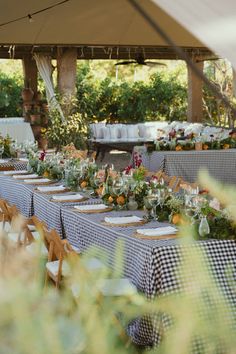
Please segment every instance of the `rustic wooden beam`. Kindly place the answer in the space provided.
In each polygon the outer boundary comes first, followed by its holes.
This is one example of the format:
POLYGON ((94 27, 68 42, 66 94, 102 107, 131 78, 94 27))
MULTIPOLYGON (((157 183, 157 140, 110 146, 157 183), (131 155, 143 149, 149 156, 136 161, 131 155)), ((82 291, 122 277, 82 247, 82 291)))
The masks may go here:
MULTIPOLYGON (((77 51, 77 59, 79 60, 90 59, 94 60, 99 59, 110 59, 114 60, 131 59, 135 59, 139 53, 144 54, 146 59, 165 59, 174 60, 179 59, 177 55, 172 48, 168 47, 160 46, 161 47, 147 46, 142 47, 136 46, 119 46, 121 47, 113 46, 106 47, 100 46, 78 46, 74 47, 77 51)), ((57 59, 58 49, 63 50, 68 47, 46 46, 25 46, 15 46, 14 51, 14 59, 22 59, 25 54, 31 55, 32 52, 39 53, 43 53, 46 55, 50 55, 53 59, 57 59)), ((198 59, 204 59, 216 57, 206 48, 192 48, 186 47, 182 49, 191 56, 192 56, 194 52, 198 51, 198 59)), ((9 58, 9 46, 0 46, 0 58, 9 58)))
MULTIPOLYGON (((202 101, 203 95, 203 84, 202 80, 193 73, 192 69, 188 66, 187 65, 188 71, 188 110, 187 114, 189 123, 190 122, 202 122, 203 114, 203 105, 202 101)), ((195 57, 194 62, 194 63, 198 68, 200 70, 203 72, 204 62, 202 61, 198 62, 198 61, 195 57)))
POLYGON ((76 67, 77 57, 77 49, 75 48, 68 48, 64 49, 62 48, 58 50, 57 61, 57 78, 58 90, 61 96, 71 96, 75 95, 76 87, 76 71, 77 65, 76 67))
POLYGON ((32 55, 28 53, 29 54, 24 54, 23 59, 22 57, 23 70, 25 82, 27 82, 32 90, 33 90, 35 94, 37 92, 38 78, 38 73, 37 66, 35 61, 32 57, 32 55))

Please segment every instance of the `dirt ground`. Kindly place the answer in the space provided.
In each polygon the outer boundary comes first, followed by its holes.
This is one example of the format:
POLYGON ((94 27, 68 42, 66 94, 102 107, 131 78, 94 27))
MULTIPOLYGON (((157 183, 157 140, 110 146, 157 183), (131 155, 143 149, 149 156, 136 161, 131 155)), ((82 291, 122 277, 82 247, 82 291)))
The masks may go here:
POLYGON ((97 162, 98 165, 101 166, 108 163, 109 164, 113 164, 115 169, 118 170, 122 170, 129 165, 131 158, 131 154, 123 151, 113 150, 111 151, 106 153, 104 158, 101 162, 100 157, 98 157, 97 162))

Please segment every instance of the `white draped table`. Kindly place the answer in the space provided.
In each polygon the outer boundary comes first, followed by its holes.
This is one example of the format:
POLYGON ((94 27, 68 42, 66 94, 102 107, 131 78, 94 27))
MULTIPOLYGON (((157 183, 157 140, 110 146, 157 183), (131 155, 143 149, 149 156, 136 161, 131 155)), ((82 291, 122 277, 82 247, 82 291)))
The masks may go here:
POLYGON ((8 135, 19 143, 21 143, 25 141, 35 141, 34 136, 31 128, 30 123, 24 122, 24 118, 0 118, 0 133, 4 138, 7 134, 8 135))

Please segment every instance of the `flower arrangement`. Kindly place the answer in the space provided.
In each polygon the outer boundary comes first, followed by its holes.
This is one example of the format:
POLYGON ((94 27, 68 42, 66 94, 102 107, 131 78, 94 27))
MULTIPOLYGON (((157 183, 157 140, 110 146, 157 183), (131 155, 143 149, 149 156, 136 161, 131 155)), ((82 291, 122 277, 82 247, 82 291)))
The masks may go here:
POLYGON ((225 132, 221 134, 221 130, 217 134, 204 135, 192 133, 185 135, 183 129, 176 130, 172 129, 170 133, 165 136, 161 136, 157 139, 153 145, 153 149, 149 148, 149 150, 164 151, 182 151, 198 149, 206 150, 211 149, 217 150, 218 149, 225 149, 236 148, 236 132, 233 130, 229 132, 227 137, 225 137, 225 132))
POLYGON ((2 137, 0 134, 0 143, 1 153, 1 157, 4 158, 16 157, 16 151, 13 147, 14 141, 8 134, 6 137, 2 137))

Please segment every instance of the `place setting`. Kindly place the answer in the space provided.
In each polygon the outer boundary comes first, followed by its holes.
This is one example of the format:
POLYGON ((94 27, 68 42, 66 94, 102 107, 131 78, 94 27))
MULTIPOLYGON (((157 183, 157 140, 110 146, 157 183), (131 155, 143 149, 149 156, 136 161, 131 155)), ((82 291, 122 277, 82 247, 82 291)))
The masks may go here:
POLYGON ((34 185, 46 185, 53 184, 56 182, 47 178, 32 177, 34 178, 23 179, 23 183, 25 184, 34 185))
POLYGON ((24 180, 28 179, 26 180, 35 179, 42 179, 42 177, 37 174, 33 173, 28 174, 22 173, 18 174, 20 173, 16 174, 12 174, 14 175, 12 177, 15 179, 20 180, 24 180))
POLYGON ((143 225, 147 223, 148 221, 145 219, 141 217, 134 215, 126 215, 124 216, 107 217, 107 215, 101 223, 103 225, 113 227, 129 227, 143 225))
POLYGON ((90 214, 99 213, 103 213, 108 212, 113 210, 113 207, 103 204, 88 204, 86 205, 78 205, 74 206, 73 211, 75 211, 81 213, 90 214))
POLYGON ((35 188, 35 192, 36 191, 42 194, 48 194, 46 195, 56 194, 60 194, 70 192, 70 188, 68 188, 62 185, 55 185, 51 186, 40 186, 35 188))
POLYGON ((25 175, 29 174, 28 170, 11 170, 9 171, 4 171, 3 174, 7 176, 14 176, 21 175, 25 175))
POLYGON ((64 195, 53 195, 50 200, 51 202, 60 203, 69 203, 82 202, 88 200, 89 198, 80 194, 81 193, 68 193, 64 195))
POLYGON ((138 229, 134 232, 133 236, 140 239, 156 240, 171 239, 178 237, 178 229, 174 227, 170 226, 159 226, 161 227, 153 228, 148 228, 138 229))

